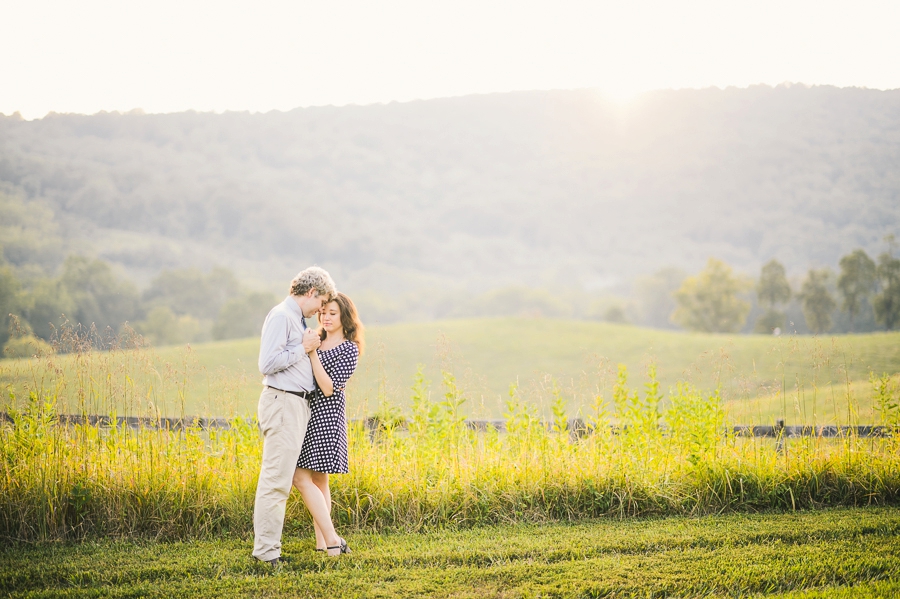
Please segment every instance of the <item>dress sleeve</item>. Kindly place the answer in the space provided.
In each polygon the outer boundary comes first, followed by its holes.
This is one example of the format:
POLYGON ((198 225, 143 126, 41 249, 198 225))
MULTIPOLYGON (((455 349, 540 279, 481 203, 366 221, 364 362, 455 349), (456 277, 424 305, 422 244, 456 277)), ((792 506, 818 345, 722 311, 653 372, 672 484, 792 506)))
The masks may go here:
POLYGON ((345 344, 345 348, 338 357, 334 364, 333 371, 329 373, 335 390, 343 390, 347 382, 355 370, 358 360, 359 350, 355 343, 349 342, 345 344))

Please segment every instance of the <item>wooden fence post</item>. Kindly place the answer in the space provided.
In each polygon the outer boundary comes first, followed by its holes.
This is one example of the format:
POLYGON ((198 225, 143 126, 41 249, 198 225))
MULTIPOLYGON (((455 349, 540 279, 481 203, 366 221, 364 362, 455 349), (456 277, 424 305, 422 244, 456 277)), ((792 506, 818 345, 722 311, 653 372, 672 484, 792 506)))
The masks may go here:
POLYGON ((785 426, 785 421, 782 419, 777 419, 775 425, 776 447, 776 452, 780 454, 784 452, 785 448, 784 440, 785 426))

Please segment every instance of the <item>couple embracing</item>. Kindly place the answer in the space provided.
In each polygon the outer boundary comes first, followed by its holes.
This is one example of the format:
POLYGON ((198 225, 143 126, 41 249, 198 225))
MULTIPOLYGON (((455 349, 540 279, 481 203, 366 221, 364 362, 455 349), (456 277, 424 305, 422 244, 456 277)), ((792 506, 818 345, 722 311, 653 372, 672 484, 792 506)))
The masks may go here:
POLYGON ((263 436, 263 454, 254 508, 254 557, 273 566, 285 561, 281 554, 281 541, 287 499, 293 486, 297 488, 314 521, 317 550, 335 556, 350 552, 347 542, 336 533, 331 518, 331 499, 328 474, 348 472, 347 429, 345 411, 344 387, 355 369, 363 342, 363 328, 351 299, 336 290, 330 275, 320 267, 309 267, 291 280, 289 297, 270 311, 263 325, 259 361, 264 387, 258 403, 258 423, 263 436), (304 319, 318 315, 321 331, 308 328, 304 319))

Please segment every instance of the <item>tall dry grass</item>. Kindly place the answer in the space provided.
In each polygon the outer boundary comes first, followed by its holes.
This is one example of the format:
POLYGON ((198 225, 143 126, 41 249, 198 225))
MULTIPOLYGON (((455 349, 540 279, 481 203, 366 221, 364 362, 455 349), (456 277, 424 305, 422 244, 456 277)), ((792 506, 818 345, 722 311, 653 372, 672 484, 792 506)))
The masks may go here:
MULTIPOLYGON (((334 518, 340 527, 416 530, 438 526, 467 526, 500 522, 560 520, 599 516, 720 512, 727 510, 799 509, 840 505, 896 504, 900 498, 900 437, 791 439, 780 452, 772 439, 747 439, 730 435, 718 391, 701 391, 683 382, 665 394, 658 386, 652 365, 644 389, 631 389, 625 367, 620 367, 608 398, 598 392, 591 409, 580 414, 588 426, 579 435, 568 429, 570 406, 557 386, 546 389, 552 422, 542 420, 534 403, 523 400, 516 386, 510 387, 504 416, 506 432, 472 430, 464 421, 468 399, 452 373, 445 371, 436 387, 418 373, 410 390, 411 408, 406 415, 385 406, 374 431, 356 422, 350 429, 351 474, 333 477, 334 518)), ((204 429, 197 425, 176 429, 144 424, 138 428, 61 424, 56 415, 62 409, 79 413, 156 417, 163 402, 182 402, 193 367, 189 351, 178 364, 161 364, 151 350, 133 344, 101 352, 80 346, 64 363, 76 376, 36 378, 28 399, 11 394, 6 406, 9 417, 0 427, 0 538, 23 541, 111 536, 139 536, 180 539, 249 534, 252 524, 252 510, 261 446, 255 422, 234 418, 229 429, 204 429)), ((897 385, 889 377, 872 377, 882 425, 900 426, 897 385)), ((295 496, 288 505, 288 532, 309 526, 308 516, 295 496)), ((60 372, 61 358, 50 355, 31 365, 34 373, 60 372)), ((227 398, 230 389, 211 375, 210 394, 227 398)))

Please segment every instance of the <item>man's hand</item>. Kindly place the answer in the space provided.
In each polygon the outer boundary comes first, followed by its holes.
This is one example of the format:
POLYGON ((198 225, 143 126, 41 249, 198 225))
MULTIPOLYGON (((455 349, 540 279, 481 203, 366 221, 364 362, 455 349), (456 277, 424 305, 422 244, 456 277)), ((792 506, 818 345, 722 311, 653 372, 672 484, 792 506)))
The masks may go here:
POLYGON ((302 342, 305 352, 309 354, 320 346, 321 341, 318 332, 312 329, 306 329, 304 333, 302 342))

